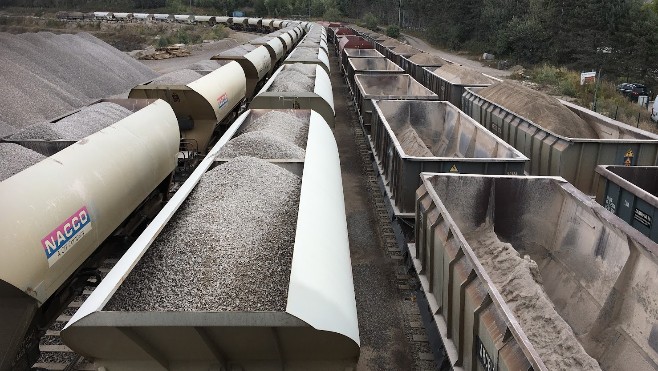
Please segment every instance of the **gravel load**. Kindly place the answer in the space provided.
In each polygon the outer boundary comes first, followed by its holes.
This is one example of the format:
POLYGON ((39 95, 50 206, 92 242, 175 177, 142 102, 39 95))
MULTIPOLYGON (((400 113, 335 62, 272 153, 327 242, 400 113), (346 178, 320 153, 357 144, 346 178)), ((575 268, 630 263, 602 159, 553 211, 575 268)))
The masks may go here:
POLYGON ((549 370, 583 370, 587 371, 600 370, 597 361, 588 355, 576 337, 572 329, 556 311, 552 302, 544 290, 540 273, 537 264, 527 256, 521 257, 511 244, 502 242, 498 238, 492 227, 484 225, 465 236, 467 241, 515 316, 530 341, 549 370))
POLYGON ((538 125, 545 129, 562 136, 570 138, 599 138, 597 132, 584 120, 561 103, 555 98, 517 83, 506 80, 502 82, 476 91, 477 94, 538 125))
POLYGON ((219 61, 215 60, 205 60, 194 63, 187 67, 187 69, 194 71, 213 71, 221 67, 224 64, 220 64, 219 61))
POLYGON ((202 75, 197 72, 190 69, 182 69, 175 71, 171 72, 158 77, 148 84, 150 85, 186 85, 202 77, 202 75))
POLYGON ((477 85, 490 84, 494 84, 498 81, 493 79, 473 69, 459 65, 447 63, 434 70, 434 74, 453 84, 460 84, 464 85, 473 84, 477 85))
POLYGON ((9 140, 66 140, 77 141, 86 137, 102 129, 115 123, 132 114, 133 112, 119 105, 109 102, 102 102, 83 108, 82 110, 53 123, 40 123, 30 126, 18 133, 11 136, 9 140))
POLYGON ((410 125, 408 125, 395 132, 397 139, 405 154, 409 156, 422 157, 435 157, 432 153, 413 127, 410 125))
POLYGON ((46 158, 46 157, 34 151, 13 143, 0 143, 0 181, 2 181, 41 161, 46 158))
POLYGON ((305 150, 307 141, 309 129, 308 123, 303 119, 293 114, 282 111, 270 111, 260 117, 245 125, 238 133, 238 135, 249 132, 258 131, 263 131, 295 144, 305 150))
POLYGON ((275 134, 262 131, 252 131, 233 138, 223 146, 218 155, 218 158, 231 158, 241 156, 250 156, 262 159, 305 159, 305 150, 275 134))
POLYGON ((318 59, 318 55, 319 45, 316 47, 297 47, 293 53, 291 53, 290 58, 295 59, 318 59))
POLYGON ((312 92, 315 84, 315 79, 307 75, 297 71, 284 69, 280 72, 267 90, 269 92, 312 92))
POLYGON ((427 53, 419 53, 414 55, 410 57, 409 56, 409 60, 420 66, 442 66, 448 63, 445 60, 437 56, 427 53))
POLYGON ((262 160, 248 157, 239 157, 208 171, 188 198, 106 305, 105 311, 285 311, 287 300, 301 184, 301 179, 287 170, 262 160))
POLYGON ((142 64, 107 44, 88 34, 82 33, 74 35, 57 35, 45 32, 14 35, 0 32, 0 43, 3 47, 0 60, 3 67, 0 71, 0 77, 6 92, 0 98, 0 120, 18 129, 28 126, 36 122, 47 121, 101 98, 121 93, 139 84, 153 79, 157 74, 142 64))
POLYGON ((286 64, 283 70, 284 71, 295 71, 303 74, 309 77, 315 77, 316 75, 316 64, 294 63, 292 64, 286 64))

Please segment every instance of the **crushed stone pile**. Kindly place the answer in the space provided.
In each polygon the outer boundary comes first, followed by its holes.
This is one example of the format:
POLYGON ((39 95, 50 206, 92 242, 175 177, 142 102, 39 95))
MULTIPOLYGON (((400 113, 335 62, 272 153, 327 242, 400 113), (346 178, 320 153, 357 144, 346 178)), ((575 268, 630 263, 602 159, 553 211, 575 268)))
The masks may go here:
POLYGON ((318 57, 318 52, 319 46, 314 48, 308 47, 298 47, 291 53, 290 58, 295 59, 317 59, 318 57))
POLYGON ((511 244, 500 242, 492 226, 484 225, 465 236, 467 241, 515 316, 530 341, 549 370, 582 370, 589 371, 600 370, 597 361, 588 355, 576 337, 572 329, 556 311, 552 302, 542 287, 541 277, 537 264, 527 256, 521 257, 511 244))
POLYGON ((570 138, 599 138, 598 134, 588 123, 562 104, 555 98, 517 83, 505 80, 507 81, 477 90, 477 94, 531 121, 545 129, 562 136, 570 138))
POLYGON ((107 304, 103 310, 131 311, 285 311, 287 300, 301 184, 301 179, 287 170, 262 160, 249 157, 238 157, 207 172, 192 193, 107 304))
POLYGON ((283 71, 295 71, 303 74, 310 77, 315 77, 316 73, 316 65, 314 64, 295 63, 293 64, 286 64, 283 71))
POLYGON ((8 178, 37 163, 46 158, 46 157, 34 151, 13 143, 0 143, 0 181, 3 181, 8 178))
POLYGON ((40 122, 47 121, 90 103, 98 99, 122 93, 139 84, 155 78, 157 74, 144 65, 104 42, 86 33, 56 35, 48 32, 16 34, 0 33, 0 44, 4 47, 0 56, 0 79, 6 92, 0 96, 0 121, 19 129, 40 122))
POLYGON ((250 156, 265 159, 305 159, 305 150, 273 133, 261 131, 254 131, 246 133, 232 139, 223 146, 218 155, 218 158, 231 158, 241 156, 250 156))
POLYGON ((239 134, 256 131, 263 131, 279 137, 284 140, 288 141, 295 144, 301 148, 305 149, 308 135, 309 127, 305 120, 293 114, 284 111, 272 110, 247 124, 239 131, 239 134))
POLYGON ((270 92, 308 92, 312 91, 315 83, 315 79, 297 71, 284 69, 277 76, 270 86, 267 91, 270 92))
POLYGON ((148 85, 186 85, 202 77, 202 75, 197 72, 190 69, 181 69, 160 76, 151 81, 148 85))
POLYGON ((447 63, 434 70, 434 74, 453 84, 474 84, 478 85, 485 84, 494 84, 498 81, 484 75, 482 73, 470 68, 455 64, 447 63))
POLYGON ((102 129, 115 123, 132 114, 133 112, 117 104, 109 102, 103 102, 88 106, 79 111, 56 122, 52 123, 40 123, 30 126, 19 132, 9 137, 10 140, 30 140, 34 139, 43 140, 67 140, 78 141, 102 129))

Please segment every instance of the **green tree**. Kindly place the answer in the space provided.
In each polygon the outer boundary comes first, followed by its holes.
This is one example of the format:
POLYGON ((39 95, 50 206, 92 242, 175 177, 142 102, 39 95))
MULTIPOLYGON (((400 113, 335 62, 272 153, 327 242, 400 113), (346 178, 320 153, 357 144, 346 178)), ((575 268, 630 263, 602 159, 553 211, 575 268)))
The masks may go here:
POLYGON ((342 15, 339 9, 335 8, 328 8, 324 13, 322 17, 324 21, 341 21, 342 19, 342 15))
POLYGON ((369 12, 370 13, 367 13, 363 16, 362 21, 365 27, 372 30, 377 30, 378 28, 378 18, 373 14, 369 12))
POLYGON ((399 38, 400 36, 400 28, 396 25, 391 25, 387 27, 386 31, 386 35, 393 38, 399 38))

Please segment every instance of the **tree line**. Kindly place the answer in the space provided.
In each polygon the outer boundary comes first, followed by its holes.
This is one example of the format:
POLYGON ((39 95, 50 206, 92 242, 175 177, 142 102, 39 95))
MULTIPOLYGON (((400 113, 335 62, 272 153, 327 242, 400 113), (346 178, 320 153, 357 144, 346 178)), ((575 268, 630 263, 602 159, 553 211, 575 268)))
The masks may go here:
POLYGON ((234 10, 243 10, 249 16, 267 16, 278 17, 307 16, 329 20, 362 20, 371 25, 398 25, 404 30, 419 33, 433 43, 445 48, 464 50, 479 53, 488 52, 509 60, 510 64, 530 64, 547 63, 584 71, 599 70, 611 80, 649 83, 658 91, 658 0, 394 0, 101 0, 1 0, 4 6, 48 7, 66 10, 103 4, 106 10, 141 9, 160 9, 174 11, 189 11, 189 5, 207 14, 229 14, 234 10))

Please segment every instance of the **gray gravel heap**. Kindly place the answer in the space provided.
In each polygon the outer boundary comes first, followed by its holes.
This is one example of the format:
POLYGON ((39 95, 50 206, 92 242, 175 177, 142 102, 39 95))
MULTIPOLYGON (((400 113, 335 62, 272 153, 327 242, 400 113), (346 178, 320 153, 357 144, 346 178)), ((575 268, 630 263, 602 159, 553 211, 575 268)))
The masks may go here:
POLYGON ((17 132, 17 129, 10 125, 2 122, 0 122, 0 138, 3 138, 11 135, 17 132))
POLYGON ((247 124, 237 133, 240 135, 248 132, 259 131, 263 131, 277 136, 285 140, 295 144, 305 150, 308 136, 309 127, 307 121, 293 114, 282 111, 276 111, 272 110, 247 124))
POLYGON ((248 157, 238 157, 207 172, 193 191, 104 308, 110 311, 284 311, 286 307, 301 183, 301 179, 288 171, 262 160, 248 157))
POLYGON ((316 73, 316 64, 294 63, 292 64, 286 64, 284 68, 284 70, 291 71, 296 71, 301 73, 309 77, 315 77, 316 73))
POLYGON ((312 92, 316 81, 307 75, 297 71, 284 69, 280 72, 267 90, 269 92, 312 92))
POLYGON ((295 59, 317 59, 318 55, 319 45, 316 47, 297 47, 291 54, 290 58, 295 59))
POLYGON ((241 156, 251 156, 263 159, 305 159, 305 150, 293 143, 282 138, 277 135, 263 131, 252 131, 233 138, 223 146, 218 155, 218 158, 231 158, 241 156))
POLYGON ((183 69, 171 72, 158 77, 152 81, 149 85, 186 85, 202 77, 202 75, 197 72, 190 69, 183 69))
POLYGON ((10 137, 11 140, 27 140, 31 139, 48 140, 55 140, 59 139, 76 141, 84 138, 100 130, 117 122, 133 113, 133 112, 119 105, 109 102, 102 102, 84 108, 81 110, 54 123, 41 123, 33 125, 10 137))
POLYGON ((2 181, 37 163, 46 158, 46 157, 34 151, 13 143, 0 143, 0 181, 2 181))
POLYGON ((47 121, 101 98, 121 93, 139 84, 154 79, 158 75, 144 65, 89 34, 81 33, 74 35, 57 35, 46 32, 14 35, 0 32, 0 44, 2 48, 0 55, 0 78, 5 94, 0 95, 0 121, 19 129, 40 121, 47 121))
POLYGON ((213 71, 224 65, 217 62, 219 61, 215 60, 203 60, 198 62, 197 62, 188 66, 187 69, 194 71, 213 71))

